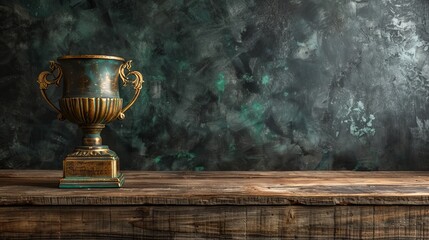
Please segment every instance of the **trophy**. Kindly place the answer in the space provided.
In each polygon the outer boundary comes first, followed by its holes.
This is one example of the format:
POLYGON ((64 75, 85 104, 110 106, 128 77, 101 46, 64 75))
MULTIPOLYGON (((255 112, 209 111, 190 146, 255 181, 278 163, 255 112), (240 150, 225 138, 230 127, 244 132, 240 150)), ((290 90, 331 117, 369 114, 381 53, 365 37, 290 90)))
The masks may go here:
POLYGON ((137 71, 131 71, 131 61, 126 61, 121 57, 101 55, 81 55, 75 56, 68 55, 57 58, 58 62, 50 61, 50 71, 45 71, 40 74, 37 81, 42 95, 47 102, 58 114, 58 120, 66 119, 77 124, 83 130, 82 145, 78 147, 63 160, 63 176, 60 180, 59 187, 64 188, 116 187, 121 187, 124 182, 124 176, 119 170, 119 159, 116 153, 107 146, 102 144, 101 132, 106 124, 116 119, 123 120, 125 117, 124 113, 131 107, 138 97, 144 81, 141 73, 137 71), (48 98, 45 92, 49 85, 58 85, 63 78, 63 94, 59 102, 59 108, 54 105, 48 98), (123 99, 119 97, 118 78, 119 76, 124 86, 132 85, 135 91, 134 98, 123 108, 123 99))

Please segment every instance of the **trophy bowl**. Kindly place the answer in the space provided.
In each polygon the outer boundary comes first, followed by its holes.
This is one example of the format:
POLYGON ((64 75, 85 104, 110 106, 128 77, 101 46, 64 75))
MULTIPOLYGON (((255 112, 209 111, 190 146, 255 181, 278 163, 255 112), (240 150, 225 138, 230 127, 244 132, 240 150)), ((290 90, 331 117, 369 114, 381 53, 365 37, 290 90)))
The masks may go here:
POLYGON ((57 58, 58 63, 50 60, 50 70, 40 73, 37 81, 43 98, 58 114, 58 119, 62 120, 66 119, 78 125, 83 131, 82 145, 78 147, 63 160, 63 177, 60 181, 59 188, 120 187, 124 184, 124 176, 119 170, 119 159, 115 152, 110 150, 108 146, 102 144, 101 132, 106 124, 116 119, 123 120, 126 112, 138 98, 144 81, 141 73, 137 71, 131 71, 131 61, 126 61, 121 57, 101 55, 68 55, 57 58), (63 79, 63 94, 59 102, 59 109, 47 97, 46 90, 51 84, 59 85, 63 79), (134 98, 123 108, 123 100, 119 94, 119 77, 124 85, 132 85, 135 91, 134 98), (135 76, 131 80, 130 76, 135 76))

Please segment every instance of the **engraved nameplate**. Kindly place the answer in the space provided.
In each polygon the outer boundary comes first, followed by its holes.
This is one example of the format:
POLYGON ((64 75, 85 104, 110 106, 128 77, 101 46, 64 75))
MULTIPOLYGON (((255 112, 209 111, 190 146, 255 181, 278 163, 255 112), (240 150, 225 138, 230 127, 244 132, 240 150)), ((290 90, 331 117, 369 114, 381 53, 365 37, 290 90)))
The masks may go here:
POLYGON ((116 177, 117 171, 117 161, 113 160, 66 160, 63 162, 64 166, 64 177, 105 177, 112 178, 116 177))

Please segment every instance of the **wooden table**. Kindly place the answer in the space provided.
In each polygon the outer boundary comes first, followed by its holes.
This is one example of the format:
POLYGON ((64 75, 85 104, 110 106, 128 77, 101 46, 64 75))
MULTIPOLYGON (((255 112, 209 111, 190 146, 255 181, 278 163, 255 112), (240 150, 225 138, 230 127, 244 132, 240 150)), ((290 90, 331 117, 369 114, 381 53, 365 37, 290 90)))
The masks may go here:
POLYGON ((31 237, 46 239, 229 239, 429 239, 429 172, 352 172, 348 171, 298 172, 126 172, 126 183, 122 189, 57 189, 58 181, 62 173, 57 171, 0 170, 0 239, 27 239, 31 237))

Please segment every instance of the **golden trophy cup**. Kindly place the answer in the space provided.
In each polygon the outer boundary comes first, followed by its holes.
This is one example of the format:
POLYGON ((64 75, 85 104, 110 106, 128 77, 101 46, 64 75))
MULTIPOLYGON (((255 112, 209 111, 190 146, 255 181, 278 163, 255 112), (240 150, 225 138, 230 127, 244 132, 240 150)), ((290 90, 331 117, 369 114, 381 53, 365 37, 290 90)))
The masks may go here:
POLYGON ((144 81, 141 73, 137 71, 131 71, 131 61, 126 61, 121 57, 101 55, 79 55, 75 56, 68 55, 57 58, 58 62, 50 61, 50 71, 43 71, 38 77, 38 82, 42 96, 47 102, 58 114, 58 119, 62 120, 66 119, 77 124, 83 131, 82 145, 78 147, 63 160, 63 177, 60 181, 59 188, 121 187, 124 182, 124 176, 119 170, 119 159, 116 153, 107 146, 102 144, 101 132, 106 124, 116 119, 125 119, 124 113, 131 107, 138 97, 144 81), (45 92, 49 85, 59 85, 63 78, 63 94, 59 102, 59 108, 54 105, 48 98, 45 92), (134 98, 123 108, 123 99, 119 97, 118 78, 119 76, 124 86, 131 84, 135 91, 134 98), (128 78, 133 75, 133 79, 128 78))

